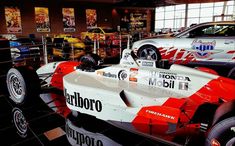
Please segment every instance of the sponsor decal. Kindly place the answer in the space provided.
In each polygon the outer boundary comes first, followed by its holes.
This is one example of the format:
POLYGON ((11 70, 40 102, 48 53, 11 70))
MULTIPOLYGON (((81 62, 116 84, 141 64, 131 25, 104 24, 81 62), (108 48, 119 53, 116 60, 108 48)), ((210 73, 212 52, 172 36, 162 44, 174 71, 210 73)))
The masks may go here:
POLYGON ((127 77, 128 76, 126 71, 124 70, 120 70, 118 74, 118 79, 121 80, 125 80, 127 77))
POLYGON ((107 77, 113 78, 117 78, 117 75, 115 74, 109 73, 111 72, 98 71, 97 70, 97 75, 101 75, 107 77))
POLYGON ((167 88, 171 88, 171 89, 175 88, 176 84, 176 80, 177 82, 179 81, 178 85, 178 89, 181 90, 188 90, 189 83, 187 83, 191 81, 191 79, 190 78, 186 76, 178 75, 176 73, 160 72, 159 72, 154 71, 150 72, 149 84, 151 86, 155 86, 167 88))
POLYGON ((124 61, 125 59, 126 61, 131 54, 126 52, 123 57, 124 61))
POLYGON ((152 67, 154 63, 152 62, 146 61, 142 61, 142 66, 147 66, 152 67))
POLYGON ((67 89, 64 89, 64 95, 66 98, 66 102, 71 105, 74 106, 88 110, 100 112, 102 111, 102 105, 101 101, 93 99, 86 98, 82 98, 78 92, 74 92, 73 95, 70 95, 67 91, 67 89))
POLYGON ((175 83, 175 81, 169 80, 171 81, 166 80, 160 81, 162 80, 158 80, 155 78, 150 78, 149 81, 149 85, 154 86, 163 87, 168 88, 172 88, 173 90, 175 83))
POLYGON ((188 82, 179 82, 179 90, 188 90, 188 82))
POLYGON ((129 81, 137 82, 137 77, 136 77, 138 74, 138 69, 136 68, 130 68, 130 72, 129 81))
POLYGON ((83 146, 81 145, 94 146, 103 146, 103 142, 101 140, 93 138, 94 137, 89 136, 74 130, 71 128, 66 124, 65 128, 66 134, 66 135, 68 138, 72 138, 76 143, 78 145, 83 146))
POLYGON ((204 42, 201 40, 197 40, 197 39, 193 41, 191 45, 192 45, 192 50, 193 48, 196 52, 193 53, 199 58, 208 58, 212 53, 211 51, 215 49, 216 43, 216 41, 208 42, 204 42))
POLYGON ((166 118, 173 120, 175 120, 175 117, 173 116, 162 113, 150 110, 146 110, 146 113, 152 114, 158 116, 166 118))
POLYGON ((159 73, 159 78, 167 79, 176 80, 187 81, 191 81, 189 77, 182 76, 175 74, 168 73, 162 72, 159 73))

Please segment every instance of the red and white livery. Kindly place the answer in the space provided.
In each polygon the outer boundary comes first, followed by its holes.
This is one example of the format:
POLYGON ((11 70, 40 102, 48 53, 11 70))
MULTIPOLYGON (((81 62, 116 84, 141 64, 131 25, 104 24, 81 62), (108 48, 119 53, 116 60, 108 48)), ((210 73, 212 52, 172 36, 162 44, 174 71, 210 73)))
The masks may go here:
MULTIPOLYGON (((87 114, 119 126, 128 130, 133 130, 170 141, 176 141, 176 137, 197 135, 202 132, 206 139, 205 144, 209 145, 213 143, 223 145, 232 141, 234 144, 235 110, 235 81, 231 79, 219 76, 214 71, 203 69, 199 70, 175 64, 168 66, 159 66, 158 62, 151 60, 134 59, 131 50, 125 49, 119 64, 110 66, 91 66, 88 68, 80 62, 54 62, 43 66, 37 70, 37 74, 41 80, 45 82, 44 86, 54 87, 63 91, 68 108, 74 111, 87 114), (224 133, 231 133, 230 136, 224 137, 224 133)), ((33 86, 27 86, 27 82, 23 80, 23 76, 20 71, 15 68, 9 71, 7 77, 8 89, 13 100, 20 105, 31 92, 27 89, 33 86), (24 94, 20 94, 19 90, 15 87, 16 83, 26 86, 16 86, 23 87, 24 94), (16 80, 21 80, 22 84, 16 80)), ((186 144, 187 139, 182 143, 186 144)))

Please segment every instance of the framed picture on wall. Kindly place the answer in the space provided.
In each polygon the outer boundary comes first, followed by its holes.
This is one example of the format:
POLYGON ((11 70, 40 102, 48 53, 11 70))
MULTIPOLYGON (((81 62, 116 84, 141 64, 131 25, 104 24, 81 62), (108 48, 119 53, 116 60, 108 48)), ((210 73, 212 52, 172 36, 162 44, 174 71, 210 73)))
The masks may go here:
POLYGON ((5 7, 5 16, 6 22, 7 32, 10 33, 22 33, 21 17, 20 13, 20 9, 19 9, 16 7, 5 7))
POLYGON ((49 16, 49 12, 48 8, 44 7, 35 7, 35 19, 37 32, 50 32, 50 25, 49 16))
POLYGON ((65 32, 75 32, 75 21, 74 8, 62 8, 63 20, 64 33, 65 32))
POLYGON ((88 29, 93 27, 97 27, 97 14, 95 9, 86 9, 86 21, 87 27, 88 29))

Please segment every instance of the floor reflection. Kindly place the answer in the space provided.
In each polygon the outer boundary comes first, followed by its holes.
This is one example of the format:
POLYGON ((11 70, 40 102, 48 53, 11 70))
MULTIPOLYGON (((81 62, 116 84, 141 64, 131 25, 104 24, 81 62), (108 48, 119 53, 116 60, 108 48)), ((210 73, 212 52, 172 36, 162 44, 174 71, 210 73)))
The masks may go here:
POLYGON ((110 146, 127 145, 136 146, 134 145, 143 146, 151 146, 166 145, 166 144, 141 136, 113 126, 108 123, 90 116, 80 113, 76 116, 69 110, 65 104, 65 99, 61 94, 55 93, 45 93, 40 95, 40 97, 32 97, 30 104, 17 106, 12 103, 7 94, 2 94, 0 89, 0 108, 1 112, 0 117, 0 138, 2 143, 6 143, 6 145, 12 145, 21 146, 31 145, 35 146, 46 145, 50 146, 53 145, 60 145, 67 146, 71 145, 94 146, 110 146))

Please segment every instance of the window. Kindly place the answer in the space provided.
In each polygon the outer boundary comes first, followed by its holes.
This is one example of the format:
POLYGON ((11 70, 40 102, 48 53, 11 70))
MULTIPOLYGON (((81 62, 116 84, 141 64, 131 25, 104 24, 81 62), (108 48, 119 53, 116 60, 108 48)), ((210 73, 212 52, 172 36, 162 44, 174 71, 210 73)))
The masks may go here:
POLYGON ((188 12, 188 18, 192 18, 193 17, 198 18, 200 15, 200 9, 189 9, 188 12))
POLYGON ((181 5, 170 6, 162 7, 158 7, 155 9, 156 13, 155 14, 155 32, 159 32, 162 28, 171 28, 173 30, 178 30, 178 29, 183 27, 184 26, 185 14, 185 10, 186 6, 185 4, 181 4, 181 5))
POLYGON ((158 7, 154 10, 156 11, 155 18, 155 31, 172 26, 172 30, 176 30, 183 27, 190 27, 191 24, 207 22, 212 21, 228 20, 232 20, 233 12, 234 14, 235 1, 233 0, 230 0, 226 1, 219 2, 203 3, 198 3, 188 4, 188 8, 187 13, 186 10, 186 4, 176 5, 174 6, 158 7), (185 14, 186 12, 188 17, 189 18, 185 18, 185 14), (188 21, 185 23, 186 19, 188 21), (187 24, 187 26, 183 25, 187 24))

